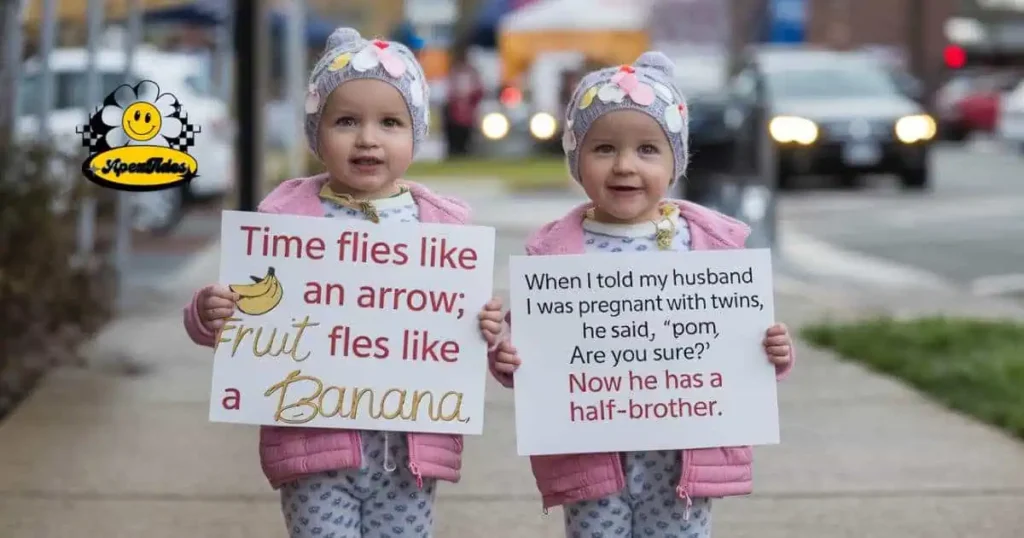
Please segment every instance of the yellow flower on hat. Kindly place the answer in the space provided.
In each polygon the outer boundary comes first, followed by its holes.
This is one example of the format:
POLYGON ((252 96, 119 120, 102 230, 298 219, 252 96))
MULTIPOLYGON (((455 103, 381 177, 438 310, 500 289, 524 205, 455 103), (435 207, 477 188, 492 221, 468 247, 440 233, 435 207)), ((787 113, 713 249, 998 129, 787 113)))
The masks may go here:
POLYGON ((350 60, 352 56, 351 53, 345 53, 336 57, 330 64, 328 69, 331 71, 338 71, 344 69, 348 65, 350 60))
POLYGON ((580 100, 578 107, 581 110, 583 110, 590 106, 594 98, 598 92, 598 87, 592 87, 584 93, 580 100))

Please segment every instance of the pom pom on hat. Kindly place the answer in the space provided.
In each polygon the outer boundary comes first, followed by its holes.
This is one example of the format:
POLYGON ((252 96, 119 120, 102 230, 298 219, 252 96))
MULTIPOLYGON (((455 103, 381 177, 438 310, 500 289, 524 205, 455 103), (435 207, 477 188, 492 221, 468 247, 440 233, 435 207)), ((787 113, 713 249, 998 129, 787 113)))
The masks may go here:
POLYGON ((333 31, 328 38, 327 42, 326 49, 329 50, 349 45, 362 40, 362 37, 356 29, 346 27, 342 27, 333 31))
POLYGON ((675 75, 675 64, 664 53, 657 51, 649 51, 642 54, 634 63, 635 66, 649 68, 657 70, 670 79, 674 79, 675 75))

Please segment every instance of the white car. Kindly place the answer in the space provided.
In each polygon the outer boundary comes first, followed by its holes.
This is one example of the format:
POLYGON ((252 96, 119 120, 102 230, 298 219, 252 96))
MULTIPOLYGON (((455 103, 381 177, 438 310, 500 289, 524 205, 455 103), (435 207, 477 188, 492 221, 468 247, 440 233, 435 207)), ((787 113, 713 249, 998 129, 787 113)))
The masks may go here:
POLYGON ((1024 81, 1020 81, 1014 89, 1001 95, 997 123, 997 132, 1000 139, 1005 143, 1014 147, 1024 154, 1024 81))
MULTIPOLYGON (((132 195, 134 222, 137 229, 152 231, 165 231, 174 225, 181 215, 184 196, 202 198, 224 194, 232 188, 234 172, 231 122, 228 105, 211 93, 209 76, 201 60, 186 54, 161 51, 142 45, 135 52, 133 65, 129 77, 125 79, 126 56, 123 48, 100 49, 96 56, 96 67, 100 74, 100 101, 121 84, 135 84, 143 80, 155 81, 162 92, 174 94, 182 105, 190 121, 200 127, 196 145, 188 151, 199 164, 199 176, 190 183, 187 189, 173 189, 132 195)), ((81 151, 81 136, 76 131, 101 102, 86 103, 88 63, 87 49, 82 48, 60 48, 51 53, 48 63, 54 78, 54 102, 47 121, 50 133, 58 147, 71 151, 81 151)), ((40 102, 41 64, 37 57, 25 62, 20 83, 16 132, 19 140, 30 140, 38 135, 40 102)))

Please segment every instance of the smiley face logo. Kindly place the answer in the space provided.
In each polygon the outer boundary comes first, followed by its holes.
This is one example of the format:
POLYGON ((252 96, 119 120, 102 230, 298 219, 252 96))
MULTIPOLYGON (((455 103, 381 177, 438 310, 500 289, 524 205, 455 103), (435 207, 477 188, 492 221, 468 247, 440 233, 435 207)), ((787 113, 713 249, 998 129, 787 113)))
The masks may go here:
POLYGON ((155 137, 160 131, 162 120, 160 113, 152 104, 145 102, 138 102, 129 106, 124 112, 122 120, 122 128, 127 136, 134 140, 142 142, 148 141, 155 137))
POLYGON ((151 81, 143 81, 134 87, 126 85, 119 87, 113 94, 113 104, 107 104, 100 112, 102 124, 111 127, 103 139, 110 148, 132 145, 159 146, 168 146, 168 139, 173 139, 181 134, 183 125, 181 120, 173 115, 181 107, 174 95, 165 93, 161 94, 158 85, 151 81))

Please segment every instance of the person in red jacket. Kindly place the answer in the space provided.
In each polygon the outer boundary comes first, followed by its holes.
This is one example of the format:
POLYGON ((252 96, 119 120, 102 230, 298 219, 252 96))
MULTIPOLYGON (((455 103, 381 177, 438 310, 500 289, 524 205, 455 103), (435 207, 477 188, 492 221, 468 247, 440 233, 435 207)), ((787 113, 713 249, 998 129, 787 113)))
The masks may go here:
POLYGON ((444 108, 444 128, 449 157, 463 156, 469 153, 471 138, 478 107, 483 97, 484 90, 479 73, 467 60, 465 48, 457 47, 452 50, 452 60, 447 79, 447 96, 444 108))

